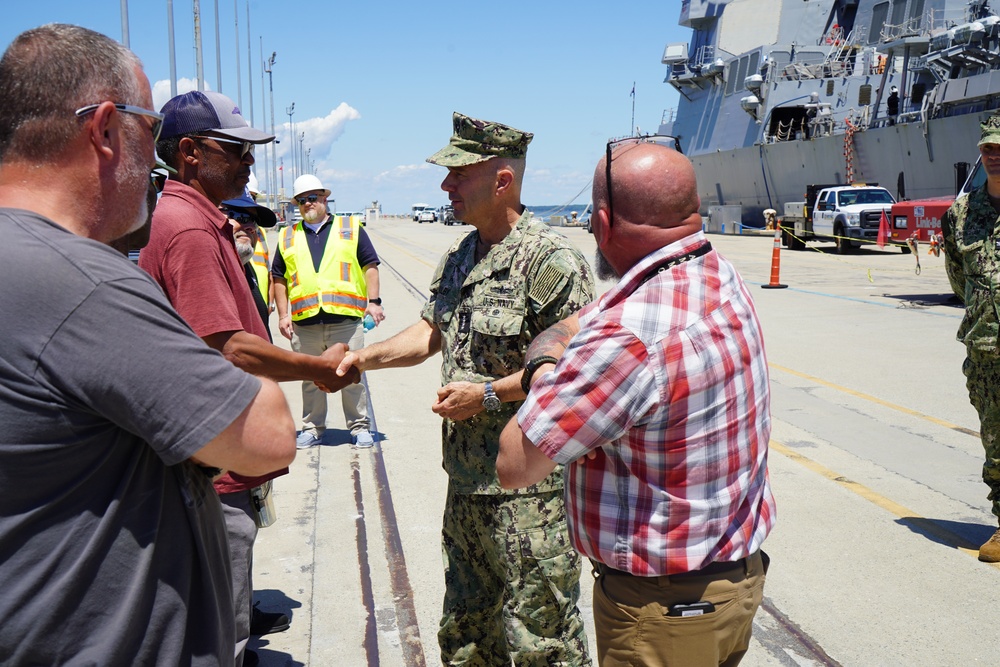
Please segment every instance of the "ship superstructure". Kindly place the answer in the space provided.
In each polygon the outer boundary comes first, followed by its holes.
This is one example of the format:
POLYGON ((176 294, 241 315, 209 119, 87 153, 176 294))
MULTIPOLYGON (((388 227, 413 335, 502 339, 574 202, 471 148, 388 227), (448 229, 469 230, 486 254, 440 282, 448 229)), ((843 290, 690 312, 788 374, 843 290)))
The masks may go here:
POLYGON ((762 210, 800 199, 810 183, 880 182, 904 198, 954 195, 976 153, 980 122, 1000 106, 1000 19, 986 2, 943 0, 683 0, 679 24, 693 29, 690 43, 668 43, 661 61, 668 66, 666 81, 680 93, 678 108, 666 111, 659 132, 680 137, 682 148, 695 164, 703 207, 741 205, 743 223, 758 226, 763 223, 762 210))

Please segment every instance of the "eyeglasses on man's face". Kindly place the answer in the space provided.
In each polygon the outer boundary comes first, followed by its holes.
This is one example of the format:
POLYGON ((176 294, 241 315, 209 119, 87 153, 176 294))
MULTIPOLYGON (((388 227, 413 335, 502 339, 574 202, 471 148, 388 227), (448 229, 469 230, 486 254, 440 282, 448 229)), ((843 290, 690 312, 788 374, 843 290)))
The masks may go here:
POLYGON ((314 194, 304 196, 300 197, 296 197, 295 200, 299 206, 303 206, 307 203, 315 203, 322 200, 322 196, 314 194))
POLYGON ((167 175, 154 171, 150 171, 150 180, 151 184, 155 189, 158 194, 162 192, 165 186, 165 182, 167 181, 167 175))
POLYGON ((253 216, 247 212, 235 210, 234 209, 222 208, 223 212, 231 219, 234 220, 243 227, 255 226, 255 220, 253 216))
MULTIPOLYGON (((164 117, 163 114, 135 106, 115 103, 113 107, 122 112, 154 119, 151 128, 154 143, 158 141, 162 129, 164 117)), ((99 107, 101 103, 84 106, 78 109, 74 113, 78 118, 95 111, 99 107)))
POLYGON ((606 185, 608 205, 608 223, 610 228, 613 218, 613 206, 611 170, 611 165, 614 152, 624 146, 635 145, 645 143, 654 143, 674 148, 678 153, 682 153, 679 138, 668 135, 643 135, 629 137, 608 141, 606 148, 606 185))
POLYGON ((235 155, 238 154, 242 160, 248 154, 252 156, 254 152, 255 144, 245 141, 234 140, 211 136, 197 135, 192 135, 193 139, 209 140, 217 142, 225 151, 235 155))

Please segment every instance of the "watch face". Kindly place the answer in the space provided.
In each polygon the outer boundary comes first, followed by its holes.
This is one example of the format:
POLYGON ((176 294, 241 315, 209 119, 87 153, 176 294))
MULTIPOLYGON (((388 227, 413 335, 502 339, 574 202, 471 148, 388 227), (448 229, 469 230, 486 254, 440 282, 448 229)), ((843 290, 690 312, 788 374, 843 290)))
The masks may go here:
POLYGON ((499 409, 501 405, 499 398, 495 396, 488 396, 484 399, 483 404, 486 410, 490 411, 494 411, 499 409))

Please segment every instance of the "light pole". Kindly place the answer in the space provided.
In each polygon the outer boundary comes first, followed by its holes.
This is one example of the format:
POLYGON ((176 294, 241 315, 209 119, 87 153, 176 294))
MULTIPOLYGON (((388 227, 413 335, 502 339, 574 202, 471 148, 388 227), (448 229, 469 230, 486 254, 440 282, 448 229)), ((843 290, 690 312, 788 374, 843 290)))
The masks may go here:
POLYGON ((197 81, 197 91, 205 91, 204 73, 202 54, 202 36, 201 23, 200 0, 193 0, 194 31, 195 41, 197 81))
POLYGON ((307 149, 306 150, 305 165, 309 172, 314 174, 315 172, 311 167, 311 162, 310 158, 311 154, 311 148, 307 149))
POLYGON ((296 177, 295 146, 295 140, 293 118, 295 103, 293 102, 290 106, 286 108, 286 112, 289 118, 289 128, 290 148, 291 152, 290 161, 292 170, 291 177, 293 184, 296 177))
POLYGON ((304 174, 305 170, 304 151, 303 147, 304 141, 304 131, 299 136, 299 151, 298 155, 299 159, 299 172, 304 174))
MULTIPOLYGON (((276 188, 278 183, 277 174, 277 167, 275 142, 271 142, 271 173, 269 174, 270 188, 274 200, 272 208, 276 208, 278 201, 276 188)), ((274 117, 273 94, 273 83, 272 72, 276 57, 276 52, 273 51, 264 69, 268 76, 270 99, 271 134, 274 135, 274 117)))

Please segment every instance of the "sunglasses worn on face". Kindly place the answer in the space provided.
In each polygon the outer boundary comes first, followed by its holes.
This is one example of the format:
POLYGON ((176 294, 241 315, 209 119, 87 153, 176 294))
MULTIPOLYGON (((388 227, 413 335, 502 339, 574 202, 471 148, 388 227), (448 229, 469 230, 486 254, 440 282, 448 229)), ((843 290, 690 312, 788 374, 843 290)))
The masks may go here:
POLYGON ((296 197, 295 200, 297 204, 301 206, 307 203, 315 203, 321 200, 321 196, 314 194, 302 197, 296 197))
MULTIPOLYGON (((162 127, 164 118, 163 114, 142 108, 130 105, 115 103, 115 108, 121 112, 148 117, 154 121, 151 127, 154 143, 158 141, 162 127)), ((74 112, 77 117, 81 117, 96 110, 101 104, 92 104, 79 108, 74 112)))
POLYGON ((254 152, 255 144, 245 141, 241 141, 209 136, 195 135, 191 138, 206 140, 211 140, 219 143, 225 151, 235 154, 235 151, 229 147, 235 146, 239 146, 239 155, 242 160, 248 153, 252 156, 254 152))
POLYGON ((250 226, 255 224, 255 220, 251 214, 242 211, 238 211, 230 209, 223 209, 223 212, 230 218, 234 220, 242 226, 250 226))
POLYGON ((634 145, 644 143, 655 143, 673 147, 678 153, 682 152, 679 139, 668 135, 643 135, 623 138, 609 141, 606 146, 606 183, 608 206, 608 225, 612 227, 613 213, 613 206, 611 178, 611 165, 614 151, 623 145, 634 145))
POLYGON ((153 170, 150 174, 150 181, 152 185, 155 189, 158 194, 161 193, 164 188, 167 177, 165 174, 159 173, 153 170))

